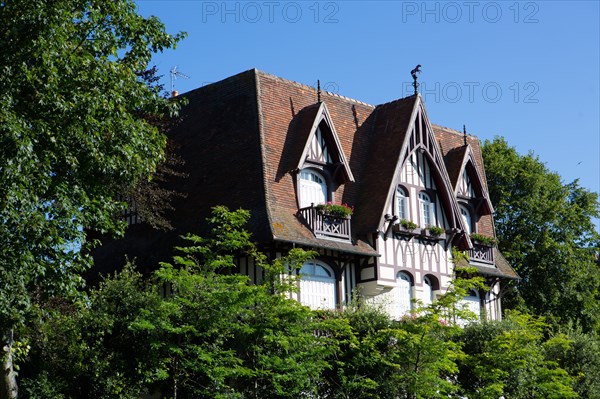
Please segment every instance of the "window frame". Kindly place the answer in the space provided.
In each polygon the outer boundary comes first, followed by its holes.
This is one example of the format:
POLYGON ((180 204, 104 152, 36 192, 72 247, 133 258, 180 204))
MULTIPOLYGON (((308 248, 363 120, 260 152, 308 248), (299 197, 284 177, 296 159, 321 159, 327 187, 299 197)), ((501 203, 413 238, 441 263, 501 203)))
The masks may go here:
POLYGON ((334 269, 325 262, 318 259, 312 259, 304 262, 298 272, 299 279, 298 280, 298 300, 300 303, 313 309, 335 309, 338 305, 338 280, 334 269), (327 303, 332 303, 332 307, 327 306, 323 307, 319 305, 316 307, 311 306, 310 301, 303 301, 303 281, 306 283, 310 281, 324 283, 331 283, 333 287, 333 296, 327 303), (311 265, 314 271, 318 267, 326 272, 327 276, 317 273, 312 273, 312 271, 307 272, 303 272, 303 270, 307 265, 311 265))
POLYGON ((420 223, 422 228, 425 228, 429 226, 436 226, 435 207, 435 203, 432 199, 432 194, 425 191, 421 191, 418 196, 419 210, 420 223))
POLYGON ((396 190, 395 213, 398 217, 399 220, 410 220, 409 200, 409 196, 407 190, 403 186, 399 185, 396 190), (402 201, 402 206, 400 205, 402 201))
POLYGON ((467 234, 471 234, 475 232, 473 221, 473 216, 471 210, 467 205, 463 203, 459 203, 459 207, 463 221, 467 227, 467 234), (467 216, 464 215, 463 211, 467 212, 467 216))
POLYGON ((298 204, 299 208, 303 208, 310 207, 312 203, 314 205, 318 205, 321 203, 326 203, 331 200, 331 193, 329 181, 326 175, 324 170, 319 169, 311 167, 305 167, 299 171, 298 176, 298 204), (303 181, 319 184, 321 185, 324 196, 324 200, 318 203, 312 202, 308 203, 303 200, 303 196, 308 196, 308 192, 303 192, 305 187, 303 181), (321 183, 315 180, 309 180, 303 178, 303 174, 308 174, 312 176, 315 176, 323 181, 321 183))
POLYGON ((407 281, 409 286, 408 291, 409 296, 408 301, 408 309, 402 309, 402 301, 399 297, 399 312, 402 316, 412 312, 414 308, 413 302, 414 296, 413 287, 414 289, 414 281, 411 275, 404 271, 399 271, 396 275, 396 287, 400 297, 401 291, 400 281, 407 281))

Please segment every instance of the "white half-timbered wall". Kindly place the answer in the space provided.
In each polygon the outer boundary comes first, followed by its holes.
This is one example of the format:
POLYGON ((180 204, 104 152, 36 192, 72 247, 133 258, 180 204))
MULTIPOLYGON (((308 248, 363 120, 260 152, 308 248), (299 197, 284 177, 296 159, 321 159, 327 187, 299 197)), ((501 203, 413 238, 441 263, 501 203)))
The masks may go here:
MULTIPOLYGON (((428 304, 429 289, 424 283, 424 278, 428 276, 439 284, 436 294, 443 293, 450 286, 453 270, 453 264, 451 260, 451 248, 446 246, 445 240, 438 241, 424 240, 419 235, 409 239, 405 236, 398 236, 391 234, 385 238, 386 222, 380 228, 381 233, 378 234, 376 247, 380 255, 377 266, 377 280, 366 284, 362 284, 363 294, 370 298, 370 302, 383 307, 392 317, 399 318, 403 316, 397 309, 403 308, 398 291, 403 289, 397 278, 399 272, 404 272, 412 278, 411 297, 428 304)), ((407 218, 420 226, 419 193, 426 190, 433 202, 435 225, 448 229, 448 224, 440 199, 436 194, 437 189, 427 156, 423 152, 415 151, 408 157, 400 172, 398 184, 406 190, 408 197, 406 201, 407 211, 407 218)), ((393 190, 393 198, 390 198, 387 213, 391 215, 397 215, 397 205, 396 190, 393 190)), ((371 270, 365 268, 360 276, 364 279, 370 277, 371 270)))
POLYGON ((307 157, 310 160, 320 162, 325 164, 328 163, 333 163, 332 158, 326 144, 325 139, 319 126, 318 127, 311 141, 307 157))
POLYGON ((472 185, 471 180, 468 174, 466 166, 459 180, 456 192, 457 192, 457 195, 471 198, 475 198, 476 196, 475 192, 472 185))

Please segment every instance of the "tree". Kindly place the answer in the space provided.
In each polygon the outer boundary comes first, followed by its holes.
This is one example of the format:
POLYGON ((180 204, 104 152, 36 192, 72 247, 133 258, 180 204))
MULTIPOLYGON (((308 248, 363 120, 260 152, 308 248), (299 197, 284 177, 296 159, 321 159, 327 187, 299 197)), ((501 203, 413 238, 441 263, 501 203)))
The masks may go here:
POLYGON ((136 14, 132 0, 101 1, 95 0, 22 1, 6 0, 0 3, 0 71, 0 221, 0 239, 3 255, 0 260, 0 326, 3 372, 0 388, 0 397, 17 398, 17 387, 12 361, 15 328, 23 324, 31 308, 32 295, 74 294, 81 283, 80 272, 90 265, 89 249, 97 242, 86 238, 86 230, 118 234, 125 226, 115 218, 124 206, 116 199, 118 191, 148 177, 162 158, 166 137, 147 121, 148 115, 173 114, 177 108, 177 103, 167 101, 142 82, 136 72, 146 70, 152 53, 174 46, 183 36, 166 34, 162 23, 156 17, 144 18, 136 14))
POLYGON ((600 328, 600 303, 599 299, 600 273, 597 262, 600 237, 594 226, 593 220, 599 217, 600 207, 597 194, 580 187, 577 181, 565 185, 558 174, 550 172, 542 162, 532 154, 520 155, 501 138, 484 142, 483 155, 491 200, 495 210, 496 228, 500 249, 522 278, 515 286, 515 290, 507 297, 506 307, 522 307, 540 315, 546 316, 548 321, 559 324, 578 323, 588 332, 600 328))
MULTIPOLYGON (((447 398, 459 389, 454 379, 458 369, 457 362, 463 355, 457 337, 462 329, 459 325, 475 320, 475 316, 465 306, 462 300, 470 289, 479 289, 483 287, 483 277, 471 277, 474 269, 457 266, 452 286, 432 304, 425 306, 416 306, 413 313, 400 320, 393 320, 379 308, 367 303, 357 303, 341 312, 322 312, 321 317, 325 318, 324 328, 334 350, 328 361, 330 368, 324 371, 322 383, 319 388, 319 398, 397 398, 402 399, 447 398)), ((466 259, 464 254, 454 250, 453 260, 457 265, 466 259)))
POLYGON ((558 338, 543 339, 548 327, 541 319, 515 312, 511 312, 504 321, 491 321, 472 324, 466 327, 459 340, 463 345, 464 355, 459 363, 458 381, 461 387, 461 395, 474 399, 495 399, 501 397, 509 399, 525 399, 534 398, 563 399, 579 397, 572 387, 574 380, 549 354, 559 348, 570 342, 558 338))
POLYGON ((314 253, 296 249, 288 256, 269 262, 250 240, 250 235, 243 228, 250 214, 241 210, 231 212, 222 207, 216 207, 210 221, 213 225, 212 235, 206 239, 191 235, 187 237, 190 245, 180 248, 182 255, 175 257, 173 263, 164 263, 151 280, 145 280, 129 266, 90 291, 89 300, 78 305, 78 311, 71 311, 72 306, 53 307, 51 322, 36 325, 29 363, 24 371, 24 388, 31 398, 139 398, 144 393, 159 393, 165 397, 224 398, 244 397, 295 398, 306 396, 315 391, 322 372, 327 366, 324 360, 332 349, 315 333, 320 327, 320 321, 313 319, 312 311, 286 295, 295 281, 280 278, 286 267, 298 267, 314 253), (236 257, 250 255, 266 272, 266 279, 261 284, 250 284, 247 276, 231 273, 236 257))
POLYGON ((556 362, 572 376, 575 382, 574 389, 581 398, 596 399, 600 398, 600 339, 596 333, 583 333, 580 328, 574 328, 570 326, 564 326, 559 331, 552 334, 554 345, 550 346, 546 345, 547 358, 556 362))

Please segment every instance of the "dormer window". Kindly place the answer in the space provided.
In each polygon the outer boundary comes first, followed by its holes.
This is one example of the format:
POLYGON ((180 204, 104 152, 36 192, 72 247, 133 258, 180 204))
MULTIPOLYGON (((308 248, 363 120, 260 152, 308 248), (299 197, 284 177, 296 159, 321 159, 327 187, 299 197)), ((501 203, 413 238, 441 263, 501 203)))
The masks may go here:
POLYGON ((424 192, 419 192, 419 199, 420 217, 421 227, 431 226, 435 225, 434 214, 434 205, 429 195, 424 192))
POLYGON ((305 169, 300 172, 299 186, 300 208, 310 207, 312 203, 313 205, 327 203, 328 195, 327 183, 323 175, 312 169, 305 169))
POLYGON ((396 214, 399 220, 408 220, 409 216, 408 211, 408 197, 406 191, 402 187, 398 187, 396 194, 396 214))

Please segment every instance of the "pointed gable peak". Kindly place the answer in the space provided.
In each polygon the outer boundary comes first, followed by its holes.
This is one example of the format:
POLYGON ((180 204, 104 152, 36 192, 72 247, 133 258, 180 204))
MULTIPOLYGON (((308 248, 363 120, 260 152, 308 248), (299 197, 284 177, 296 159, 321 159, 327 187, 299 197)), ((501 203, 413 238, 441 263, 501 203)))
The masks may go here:
POLYGON ((301 169, 307 166, 307 164, 334 165, 338 171, 342 172, 342 182, 354 181, 353 175, 350 169, 344 153, 330 113, 325 102, 321 102, 311 106, 305 117, 312 119, 312 124, 307 124, 310 128, 297 168, 301 169))
POLYGON ((463 160, 455 187, 455 191, 456 195, 461 196, 472 197, 481 199, 481 210, 482 214, 489 214, 493 213, 493 208, 485 187, 483 176, 476 164, 474 152, 468 144, 462 147, 465 149, 463 160))
POLYGON ((440 199, 449 224, 451 228, 458 228, 464 231, 464 223, 460 215, 460 211, 446 167, 441 149, 436 139, 434 131, 426 112, 421 96, 417 93, 415 100, 410 122, 408 126, 396 168, 395 176, 393 182, 394 184, 389 187, 388 198, 389 202, 393 196, 392 192, 396 189, 396 185, 400 180, 401 173, 405 165, 410 162, 416 152, 418 152, 417 157, 421 157, 428 165, 438 196, 440 199))

